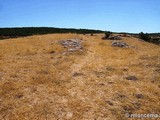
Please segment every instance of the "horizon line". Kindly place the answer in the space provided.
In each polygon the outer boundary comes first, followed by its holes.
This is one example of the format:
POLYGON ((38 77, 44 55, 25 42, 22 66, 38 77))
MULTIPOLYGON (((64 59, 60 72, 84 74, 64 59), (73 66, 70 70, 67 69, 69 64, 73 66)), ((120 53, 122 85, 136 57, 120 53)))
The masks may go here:
MULTIPOLYGON (((109 31, 115 33, 124 33, 133 34, 137 34, 142 32, 144 31, 138 32, 132 32, 120 31, 122 32, 108 30, 96 29, 92 28, 94 29, 90 28, 73 28, 65 27, 67 28, 62 27, 58 27, 44 26, 20 26, 16 27, 0 27, 0 29, 11 28, 11 29, 14 28, 50 28, 63 29, 75 29, 79 30, 77 29, 81 30, 79 29, 90 30, 95 30, 105 32, 109 31)), ((143 32, 146 33, 150 33, 148 34, 156 33, 160 33, 160 32, 143 32)))

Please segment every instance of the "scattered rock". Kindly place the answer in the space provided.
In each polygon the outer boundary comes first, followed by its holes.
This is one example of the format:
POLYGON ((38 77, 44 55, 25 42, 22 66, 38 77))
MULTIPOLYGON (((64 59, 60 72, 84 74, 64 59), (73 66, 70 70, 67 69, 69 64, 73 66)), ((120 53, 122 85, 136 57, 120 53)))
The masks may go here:
POLYGON ((19 98, 23 97, 23 95, 22 94, 18 94, 14 97, 19 98))
POLYGON ((111 106, 115 105, 110 101, 104 101, 107 103, 111 106))
POLYGON ((55 53, 55 51, 51 51, 48 53, 53 54, 55 53))
POLYGON ((120 42, 114 41, 113 43, 112 41, 112 46, 115 46, 124 48, 128 48, 128 44, 124 42, 120 42))
POLYGON ((135 109, 130 106, 123 106, 123 108, 126 112, 131 113, 133 112, 131 111, 135 111, 133 110, 135 109))
POLYGON ((107 38, 110 40, 121 40, 123 39, 119 36, 111 36, 107 38))
POLYGON ((78 73, 76 72, 72 75, 75 77, 83 75, 83 73, 78 73))
POLYGON ((128 80, 132 80, 133 81, 138 80, 138 78, 134 76, 129 76, 125 78, 128 80))
POLYGON ((159 73, 160 73, 160 68, 157 68, 155 71, 159 73))
POLYGON ((105 36, 102 37, 102 40, 122 40, 121 36, 119 35, 113 35, 110 33, 106 33, 105 36))
POLYGON ((105 84, 104 83, 100 83, 99 85, 104 86, 105 84))
POLYGON ((114 82, 109 81, 108 84, 114 84, 114 82))
POLYGON ((68 39, 66 40, 61 40, 60 43, 63 47, 64 46, 65 49, 66 47, 68 52, 81 51, 83 50, 83 45, 82 47, 81 40, 79 39, 68 39))
POLYGON ((125 69, 121 69, 124 71, 128 71, 128 69, 124 68, 125 69))
POLYGON ((125 98, 127 97, 123 94, 119 92, 118 92, 114 95, 116 95, 116 99, 120 100, 125 98))
POLYGON ((139 99, 141 99, 145 97, 141 94, 134 94, 135 97, 139 99))

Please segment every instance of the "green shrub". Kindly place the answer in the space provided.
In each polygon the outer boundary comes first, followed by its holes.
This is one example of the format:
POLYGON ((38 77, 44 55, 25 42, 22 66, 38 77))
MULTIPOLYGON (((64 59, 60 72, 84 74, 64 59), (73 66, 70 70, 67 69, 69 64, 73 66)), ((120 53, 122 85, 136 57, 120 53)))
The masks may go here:
POLYGON ((145 41, 150 42, 151 42, 151 37, 147 34, 149 33, 145 33, 141 32, 140 34, 139 32, 139 38, 145 41))
POLYGON ((112 32, 108 31, 109 32, 105 32, 105 37, 104 35, 103 39, 108 39, 112 34, 112 32))

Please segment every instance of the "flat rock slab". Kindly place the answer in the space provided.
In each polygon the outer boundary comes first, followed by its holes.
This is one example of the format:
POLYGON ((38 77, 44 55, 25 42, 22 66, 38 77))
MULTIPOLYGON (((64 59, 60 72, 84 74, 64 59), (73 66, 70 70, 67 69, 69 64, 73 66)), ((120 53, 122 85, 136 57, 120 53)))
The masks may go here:
POLYGON ((122 39, 119 35, 113 36, 110 35, 107 39, 106 36, 102 37, 103 40, 122 40, 122 39))
POLYGON ((114 41, 113 43, 112 41, 112 46, 115 46, 123 48, 128 48, 130 46, 128 44, 124 42, 120 42, 114 41))
POLYGON ((67 51, 70 52, 78 51, 82 51, 83 48, 81 39, 68 39, 66 40, 61 40, 60 43, 63 47, 64 45, 64 48, 67 48, 67 51))
POLYGON ((121 40, 123 39, 119 36, 111 36, 107 39, 112 40, 121 40))

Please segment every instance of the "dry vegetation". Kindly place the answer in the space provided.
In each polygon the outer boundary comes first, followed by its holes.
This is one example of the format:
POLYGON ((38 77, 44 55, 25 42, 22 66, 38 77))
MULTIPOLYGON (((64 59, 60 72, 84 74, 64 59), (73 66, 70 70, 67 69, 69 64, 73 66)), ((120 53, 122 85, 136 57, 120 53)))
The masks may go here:
POLYGON ((74 120, 123 120, 128 119, 123 115, 126 113, 160 113, 160 46, 140 41, 136 38, 130 37, 123 37, 123 42, 127 42, 130 46, 130 48, 111 47, 111 41, 100 40, 103 35, 89 36, 91 35, 63 34, 50 34, 48 35, 43 35, 20 38, 4 40, 0 41, 0 120, 67 120, 65 119, 74 120), (58 42, 59 40, 63 40, 68 38, 79 38, 83 40, 84 51, 80 52, 79 51, 68 54, 64 54, 65 50, 58 42), (138 80, 126 80, 127 76, 135 76, 138 80))

